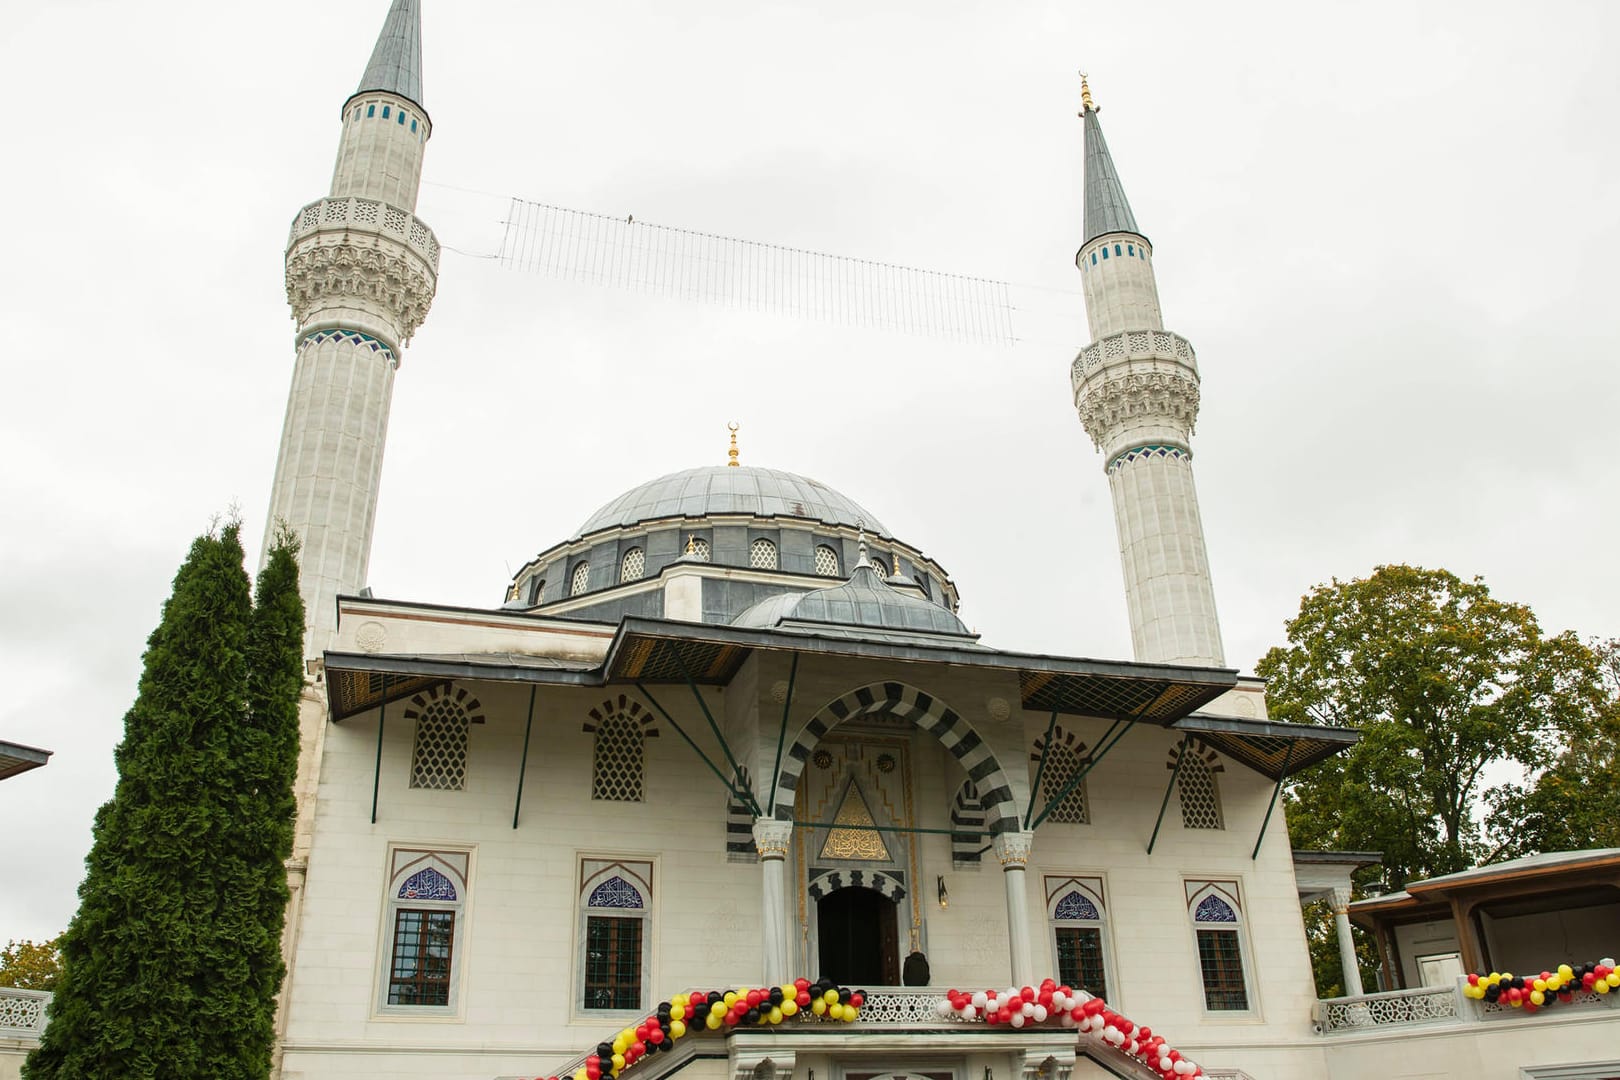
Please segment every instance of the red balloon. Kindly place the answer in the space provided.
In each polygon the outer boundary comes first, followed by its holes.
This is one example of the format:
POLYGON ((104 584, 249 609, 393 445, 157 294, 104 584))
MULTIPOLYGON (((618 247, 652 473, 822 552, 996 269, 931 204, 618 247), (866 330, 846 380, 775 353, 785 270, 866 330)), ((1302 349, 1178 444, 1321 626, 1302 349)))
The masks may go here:
POLYGON ((864 1005, 864 994, 857 992, 852 994, 849 1004, 854 1005, 857 1009, 864 1005))
POLYGON ((807 991, 811 984, 809 980, 803 977, 794 980, 793 986, 800 991, 807 991))
POLYGON ((750 990, 747 995, 746 999, 750 1008, 756 1007, 760 1004, 761 996, 758 990, 750 990))
POLYGON ((807 990, 801 989, 796 998, 796 1003, 801 1008, 809 1007, 811 1001, 810 996, 807 990))

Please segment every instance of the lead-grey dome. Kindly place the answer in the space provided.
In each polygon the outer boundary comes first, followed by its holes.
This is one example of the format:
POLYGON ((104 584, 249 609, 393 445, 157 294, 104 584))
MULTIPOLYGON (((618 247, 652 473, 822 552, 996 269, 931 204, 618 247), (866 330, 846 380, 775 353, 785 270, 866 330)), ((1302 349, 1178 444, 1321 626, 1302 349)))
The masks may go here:
POLYGON ((944 606, 904 593, 885 583, 871 564, 861 562, 845 583, 801 594, 787 594, 770 597, 742 612, 731 622, 738 627, 766 629, 782 627, 812 629, 804 623, 969 638, 976 637, 956 615, 944 606))
POLYGON ((712 515, 745 514, 763 517, 792 517, 851 527, 863 525, 868 533, 893 539, 885 526, 860 504, 819 481, 787 471, 760 467, 719 465, 694 468, 662 476, 631 489, 599 509, 575 532, 575 539, 607 528, 629 526, 648 520, 672 517, 700 518, 712 515))

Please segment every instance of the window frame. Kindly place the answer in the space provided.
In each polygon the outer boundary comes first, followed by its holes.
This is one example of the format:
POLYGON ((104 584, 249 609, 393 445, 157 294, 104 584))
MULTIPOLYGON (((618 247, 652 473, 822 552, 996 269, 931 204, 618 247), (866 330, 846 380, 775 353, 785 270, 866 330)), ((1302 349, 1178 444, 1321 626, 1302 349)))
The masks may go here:
POLYGON ((821 543, 816 545, 812 554, 812 568, 816 576, 838 579, 843 576, 842 571, 843 562, 836 548, 832 544, 821 543), (831 569, 829 573, 821 569, 823 552, 826 552, 830 560, 831 569))
POLYGON ((1192 938, 1194 964, 1199 978, 1201 1014, 1208 1019, 1227 1018, 1249 1020, 1260 1016, 1257 995, 1257 986, 1253 975, 1254 965, 1247 932, 1247 922, 1243 907, 1240 883, 1232 879, 1186 879, 1184 885, 1187 898, 1187 911, 1192 938), (1201 936, 1205 933, 1231 934, 1240 970, 1244 1006, 1240 1008, 1219 1008, 1209 1005, 1210 989, 1204 977, 1204 954, 1201 936), (1236 922, 1199 921, 1196 914, 1199 906, 1209 897, 1216 897, 1233 912, 1236 922))
POLYGON ((432 848, 390 844, 384 866, 394 868, 387 876, 378 931, 378 961, 374 966, 376 984, 373 996, 373 1017, 378 1018, 431 1021, 461 1020, 470 926, 470 884, 474 871, 474 849, 436 845, 432 848), (445 1004, 412 1004, 390 1001, 393 991, 398 927, 402 913, 448 914, 452 918, 445 1004), (408 880, 429 867, 447 879, 456 892, 455 901, 399 896, 408 880), (455 863, 465 865, 465 874, 455 863))
POLYGON ((1106 887, 1102 874, 1078 874, 1046 875, 1044 881, 1046 892, 1046 908, 1049 944, 1054 972, 1061 973, 1061 950, 1058 931, 1066 929, 1097 931, 1104 987, 1101 993, 1090 987, 1083 988, 1108 1001, 1112 1007, 1122 1007, 1111 994, 1118 992, 1113 960, 1114 953, 1106 900, 1106 887), (1057 909, 1060 902, 1077 890, 1098 912, 1098 919, 1065 919, 1058 916, 1057 909))
POLYGON ((590 590, 590 563, 588 559, 582 559, 574 564, 570 570, 569 579, 569 598, 587 594, 590 590), (582 571, 584 575, 584 579, 579 578, 582 571))
POLYGON ((781 569, 781 553, 779 543, 767 536, 756 536, 749 541, 748 569, 773 571, 781 569), (769 566, 757 565, 755 552, 768 547, 771 561, 769 566))
POLYGON ((647 577, 646 568, 646 557, 644 549, 637 544, 625 550, 620 560, 620 584, 627 584, 643 580, 647 577), (637 573, 633 576, 629 576, 632 557, 637 557, 639 565, 637 573))
POLYGON ((579 857, 576 879, 580 884, 576 892, 576 946, 574 952, 575 976, 571 993, 571 1013, 576 1019, 597 1020, 635 1017, 645 1013, 651 1006, 652 963, 654 952, 656 858, 649 856, 623 856, 584 855, 579 857), (640 922, 638 1001, 634 1007, 591 1008, 585 1003, 589 973, 590 924, 592 919, 634 919, 640 922), (594 891, 616 875, 638 890, 642 900, 641 908, 592 907, 589 902, 594 891))

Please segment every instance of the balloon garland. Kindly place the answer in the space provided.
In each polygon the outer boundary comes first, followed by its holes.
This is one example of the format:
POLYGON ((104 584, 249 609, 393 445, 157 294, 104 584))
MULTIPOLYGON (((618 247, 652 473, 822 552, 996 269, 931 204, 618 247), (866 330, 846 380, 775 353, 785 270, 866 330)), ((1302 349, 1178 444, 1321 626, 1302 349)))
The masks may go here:
POLYGON ((1604 995, 1620 989, 1620 970, 1616 966, 1614 958, 1610 957, 1595 963, 1585 963, 1578 966, 1562 964, 1554 971, 1543 971, 1538 975, 1516 975, 1509 973, 1469 974, 1462 993, 1471 999, 1503 1004, 1533 1012, 1559 1002, 1570 1004, 1576 992, 1604 995))
POLYGON ((1047 979, 1037 989, 1028 987, 981 991, 970 994, 951 989, 935 1008, 940 1017, 972 1021, 980 1019, 989 1024, 1020 1028, 1055 1022, 1065 1029, 1076 1029, 1143 1062, 1166 1078, 1205 1077, 1201 1067, 1170 1046, 1163 1037, 1108 1008, 1102 999, 1047 979))
MULTIPOLYGON (((695 1032, 743 1026, 774 1026, 796 1016, 802 1021, 811 1018, 849 1023, 856 1020, 865 1001, 864 992, 839 986, 825 978, 813 982, 801 977, 791 983, 771 987, 682 993, 660 1002, 652 1015, 620 1031, 613 1039, 599 1043, 572 1075, 572 1080, 610 1080, 656 1052, 673 1050, 675 1042, 695 1032)), ((557 1075, 534 1080, 562 1080, 557 1075)))

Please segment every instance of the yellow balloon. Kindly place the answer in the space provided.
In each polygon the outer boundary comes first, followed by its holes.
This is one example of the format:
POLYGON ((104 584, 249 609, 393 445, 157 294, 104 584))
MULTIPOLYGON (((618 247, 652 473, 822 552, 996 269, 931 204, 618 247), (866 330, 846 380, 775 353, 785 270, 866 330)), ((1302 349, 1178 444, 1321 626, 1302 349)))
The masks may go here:
POLYGON ((825 1000, 821 998, 814 998, 811 1007, 813 1013, 818 1016, 824 1015, 827 1010, 827 1004, 825 1000))
POLYGON ((823 1000, 830 1005, 839 1001, 840 996, 838 990, 834 989, 828 989, 823 996, 823 1000))
POLYGON ((1548 988, 1546 980, 1537 977, 1531 984, 1532 991, 1544 991, 1548 988))
POLYGON ((843 1020, 846 1022, 852 1022, 857 1019, 859 1010, 854 1005, 845 1005, 843 1020))
POLYGON ((717 1030, 722 1024, 721 1014, 717 1012, 711 1012, 705 1021, 705 1026, 710 1030, 717 1030))
POLYGON ((674 1038, 678 1039, 684 1036, 687 1031, 686 1024, 680 1020, 672 1020, 670 1027, 670 1035, 674 1038))
POLYGON ((828 1005, 828 1014, 832 1019, 841 1020, 843 1016, 844 1006, 835 1001, 828 1005))
POLYGON ((616 1073, 624 1067, 626 1063, 624 1055, 619 1052, 615 1052, 611 1059, 613 1071, 616 1073))
POLYGON ((1561 964, 1558 969, 1557 973, 1562 979, 1567 981, 1572 978, 1574 974, 1573 969, 1569 964, 1561 964))
POLYGON ((611 1045, 615 1055, 622 1055, 630 1044, 623 1033, 615 1037, 611 1045))
POLYGON ((725 1004, 728 1008, 733 1005, 734 1005, 737 999, 737 994, 733 991, 727 991, 723 999, 725 1004))
POLYGON ((1530 1001, 1537 1006, 1544 1005, 1546 998, 1545 994, 1542 990, 1536 989, 1530 993, 1530 1001))
POLYGON ((769 1011, 768 1019, 771 1024, 781 1024, 784 1014, 781 1008, 772 1006, 769 1011))
POLYGON ((588 1080, 588 1074, 586 1069, 582 1067, 574 1073, 574 1080, 588 1080))
POLYGON ((798 1007, 796 1001, 789 999, 785 999, 780 1008, 781 1011, 784 1016, 791 1016, 797 1013, 798 1007))
POLYGON ((1605 981, 1612 988, 1620 988, 1620 971, 1611 971, 1606 977, 1605 981))
POLYGON ((1599 994, 1605 994, 1609 992, 1611 988, 1610 982, 1606 978, 1601 980, 1595 980, 1593 987, 1593 991, 1599 994))

